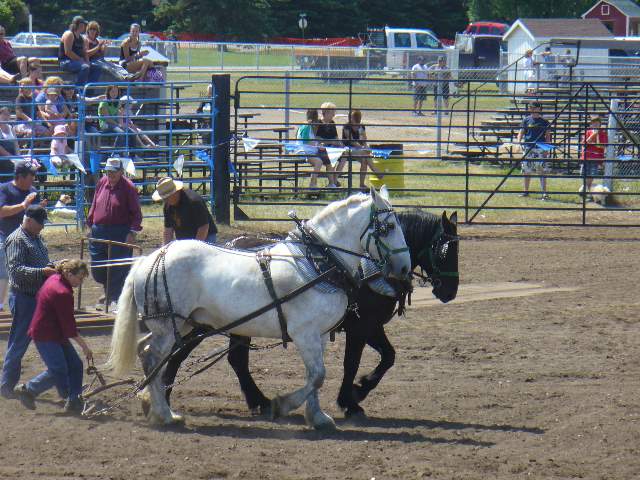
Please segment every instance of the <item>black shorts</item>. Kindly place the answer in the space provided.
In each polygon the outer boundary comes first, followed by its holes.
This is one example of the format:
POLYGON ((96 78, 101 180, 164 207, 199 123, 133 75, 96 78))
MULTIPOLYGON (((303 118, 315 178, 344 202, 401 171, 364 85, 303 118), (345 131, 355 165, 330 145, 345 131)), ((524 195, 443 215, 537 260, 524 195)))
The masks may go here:
POLYGON ((427 87, 426 85, 417 85, 415 86, 415 90, 414 99, 417 101, 424 101, 426 97, 426 93, 427 87))
POLYGON ((328 156, 326 149, 322 147, 318 147, 318 158, 322 161, 323 165, 327 166, 331 166, 331 162, 328 156))
POLYGON ((450 91, 449 82, 446 82, 443 84, 438 88, 436 88, 436 96, 442 96, 445 100, 449 98, 450 94, 450 91))
POLYGON ((13 57, 7 61, 0 64, 1 68, 8 73, 15 75, 16 74, 20 73, 19 65, 18 64, 17 57, 13 57))

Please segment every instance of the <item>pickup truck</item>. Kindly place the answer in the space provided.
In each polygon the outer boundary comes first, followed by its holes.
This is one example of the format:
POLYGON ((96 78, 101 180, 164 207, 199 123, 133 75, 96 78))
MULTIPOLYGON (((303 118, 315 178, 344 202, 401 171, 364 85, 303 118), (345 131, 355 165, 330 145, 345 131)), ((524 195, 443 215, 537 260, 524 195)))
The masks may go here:
POLYGON ((435 63, 440 56, 447 56, 447 64, 452 69, 458 69, 457 52, 453 49, 444 47, 432 30, 424 29, 398 28, 384 27, 369 29, 366 34, 359 35, 363 43, 360 47, 311 48, 307 47, 295 48, 298 65, 304 69, 353 71, 348 76, 354 76, 357 71, 370 70, 403 71, 409 70, 417 61, 418 57, 422 56, 427 64, 435 63))

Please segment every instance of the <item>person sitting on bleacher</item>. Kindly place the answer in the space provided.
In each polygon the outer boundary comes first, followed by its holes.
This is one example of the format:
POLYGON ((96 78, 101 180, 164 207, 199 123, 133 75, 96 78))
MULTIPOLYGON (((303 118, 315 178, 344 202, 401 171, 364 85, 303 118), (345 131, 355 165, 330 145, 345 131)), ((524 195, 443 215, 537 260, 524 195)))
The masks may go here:
POLYGON ((64 102, 60 103, 59 99, 61 97, 59 88, 49 87, 45 89, 46 99, 44 110, 42 112, 45 119, 50 126, 54 128, 58 125, 66 123, 66 121, 71 115, 64 102))
POLYGON ((75 137, 77 127, 75 122, 71 122, 66 125, 57 125, 54 130, 53 137, 50 144, 50 154, 53 165, 57 168, 61 168, 73 166, 73 163, 66 156, 74 152, 68 145, 67 137, 75 137))
POLYGON ((15 157, 18 152, 18 146, 15 134, 12 126, 10 123, 10 119, 11 115, 8 107, 2 107, 0 110, 0 157, 5 157, 5 158, 0 159, 0 173, 10 173, 13 168, 13 164, 10 159, 10 157, 15 157))
POLYGON ((119 107, 120 127, 128 133, 130 138, 132 137, 134 140, 137 148, 143 148, 147 147, 152 148, 157 148, 157 145, 138 127, 133 123, 133 119, 137 114, 132 111, 132 106, 137 103, 131 96, 124 96, 120 98, 119 107))
POLYGON ((154 66, 151 60, 143 57, 149 52, 146 50, 141 50, 140 33, 140 25, 134 22, 130 28, 130 34, 122 43, 120 49, 120 63, 130 74, 136 74, 138 79, 144 79, 148 69, 154 66))
POLYGON ((92 68, 85 47, 85 41, 82 35, 86 29, 87 21, 81 16, 75 16, 67 31, 62 35, 58 56, 60 66, 63 71, 77 74, 75 85, 82 86, 88 83, 94 83, 99 81, 101 70, 96 68, 92 68))
POLYGON ((0 79, 7 80, 6 75, 12 76, 6 83, 14 83, 21 77, 27 77, 28 73, 28 65, 30 61, 35 63, 37 59, 33 58, 17 57, 13 50, 11 43, 5 38, 6 32, 4 26, 0 25, 0 66, 3 74, 7 74, 0 77, 0 79))
POLYGON ((92 68, 111 74, 119 81, 133 81, 139 78, 138 74, 129 74, 126 69, 118 64, 109 61, 104 58, 109 41, 99 38, 100 32, 100 27, 99 23, 95 21, 91 21, 88 25, 85 37, 85 46, 90 63, 92 68))
MULTIPOLYGON (((29 64, 29 71, 28 78, 30 81, 29 85, 36 87, 43 87, 44 83, 42 76, 42 68, 39 62, 34 64, 29 64)), ((36 88, 34 91, 34 95, 37 96, 43 88, 36 88)))
POLYGON ((15 104, 16 120, 20 121, 15 128, 15 133, 18 138, 28 138, 42 136, 47 136, 50 132, 49 128, 40 121, 36 119, 38 111, 35 102, 33 92, 34 90, 31 85, 31 79, 25 78, 19 81, 20 86, 18 95, 16 98, 15 104))
MULTIPOLYGON (((56 76, 51 76, 46 79, 40 92, 36 94, 35 101, 37 109, 38 117, 42 119, 46 122, 47 121, 45 108, 47 100, 47 88, 60 88, 64 85, 64 81, 60 77, 56 76)), ((59 94, 56 102, 60 104, 60 108, 64 108, 64 100, 59 94)))
POLYGON ((125 145, 124 131, 119 124, 119 103, 120 91, 117 86, 113 85, 107 87, 105 91, 105 100, 99 103, 98 110, 99 128, 100 132, 109 135, 107 142, 110 145, 114 145, 119 148, 125 145))

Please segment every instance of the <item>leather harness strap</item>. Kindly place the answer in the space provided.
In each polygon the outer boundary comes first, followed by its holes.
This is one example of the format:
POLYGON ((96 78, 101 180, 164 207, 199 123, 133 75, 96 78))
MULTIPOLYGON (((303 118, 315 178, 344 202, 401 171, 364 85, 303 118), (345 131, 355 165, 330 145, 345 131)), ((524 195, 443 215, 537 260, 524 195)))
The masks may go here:
POLYGON ((287 325, 283 310, 282 309, 282 303, 276 294, 270 270, 271 256, 267 250, 263 250, 256 253, 256 259, 262 271, 264 281, 268 291, 275 306, 282 334, 283 347, 286 349, 288 344, 291 340, 287 332, 287 325))

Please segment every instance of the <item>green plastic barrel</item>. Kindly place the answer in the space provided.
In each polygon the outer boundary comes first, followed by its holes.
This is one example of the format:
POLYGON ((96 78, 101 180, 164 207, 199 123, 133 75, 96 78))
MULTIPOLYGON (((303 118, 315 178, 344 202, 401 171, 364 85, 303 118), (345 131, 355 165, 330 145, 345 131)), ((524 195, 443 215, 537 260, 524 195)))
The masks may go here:
POLYGON ((374 167, 385 174, 382 179, 373 173, 370 177, 370 183, 378 189, 385 185, 389 188, 404 188, 404 169, 403 148, 403 144, 378 144, 376 145, 371 145, 371 149, 377 149, 392 150, 391 155, 387 159, 377 157, 373 158, 374 167))

